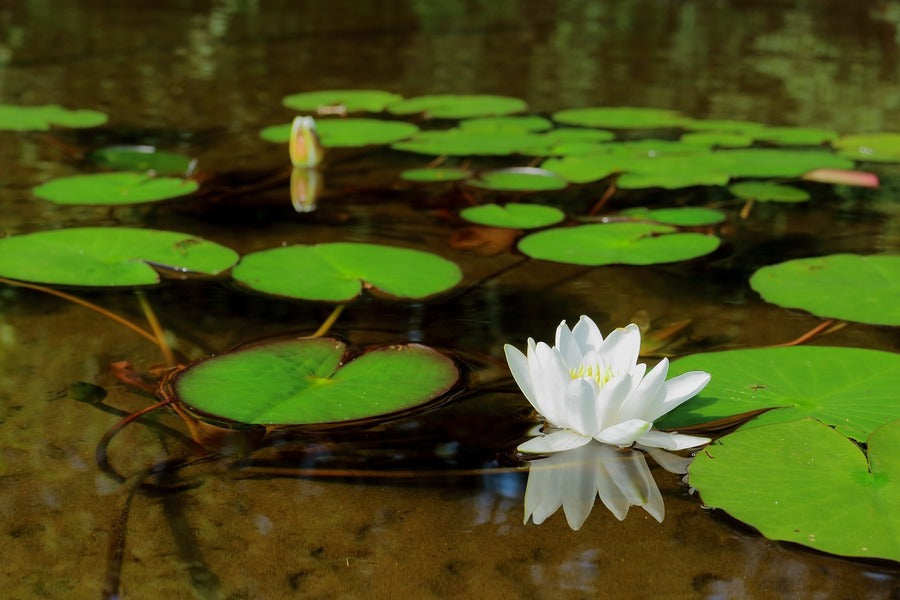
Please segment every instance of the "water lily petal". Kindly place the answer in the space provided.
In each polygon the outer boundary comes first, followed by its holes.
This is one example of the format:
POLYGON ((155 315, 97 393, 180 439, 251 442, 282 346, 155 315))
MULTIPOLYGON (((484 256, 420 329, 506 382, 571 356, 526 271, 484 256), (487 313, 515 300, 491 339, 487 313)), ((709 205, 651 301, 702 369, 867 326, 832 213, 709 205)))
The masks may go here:
POLYGON ((567 428, 591 438, 596 431, 597 417, 596 413, 597 407, 596 402, 598 387, 594 380, 582 378, 570 381, 566 389, 562 411, 562 422, 555 424, 561 427, 567 428))
POLYGON ((556 467, 554 457, 533 461, 529 466, 529 472, 524 501, 524 524, 531 516, 535 525, 540 524, 562 506, 563 500, 563 487, 560 483, 563 476, 560 469, 556 467))
POLYGON ((529 351, 528 357, 531 381, 534 388, 538 411, 552 424, 560 423, 562 416, 562 408, 565 390, 570 378, 569 374, 556 350, 539 341, 534 347, 533 351, 529 351))
POLYGON ((675 433, 665 432, 657 430, 649 430, 638 438, 637 442, 643 446, 661 448, 668 450, 681 450, 700 446, 710 442, 710 438, 675 433))
POLYGON ((711 377, 709 373, 701 371, 692 371, 675 377, 665 382, 666 390, 666 396, 662 403, 651 408, 645 416, 650 420, 655 420, 696 395, 707 385, 711 377))
POLYGON ((644 451, 650 455, 654 460, 658 464, 667 471, 676 474, 686 474, 689 466, 693 459, 693 456, 684 457, 661 449, 656 447, 645 446, 637 442, 634 447, 644 451))
POLYGON ((534 389, 531 383, 531 377, 527 357, 520 350, 507 343, 504 347, 504 351, 512 376, 523 393, 530 403, 537 409, 537 402, 534 389))
POLYGON ((630 419, 606 428, 594 437, 600 442, 622 447, 629 446, 639 439, 646 435, 652 427, 652 423, 641 419, 630 419))
POLYGON ((583 353, 578 343, 572 333, 568 328, 565 321, 562 321, 556 331, 555 342, 555 346, 567 368, 570 370, 577 368, 581 362, 583 353))
POLYGON ((630 372, 631 368, 636 364, 640 349, 640 329, 633 323, 623 328, 618 328, 609 334, 599 350, 600 357, 604 364, 610 368, 614 374, 630 372))
POLYGON ((563 481, 561 487, 563 491, 563 507, 567 522, 571 529, 578 531, 591 512, 596 496, 596 470, 595 465, 597 460, 594 444, 588 444, 579 448, 563 453, 557 454, 552 457, 567 461, 559 468, 563 473, 563 481))
POLYGON ((668 367, 668 360, 664 358, 644 376, 637 387, 629 396, 628 400, 622 407, 615 420, 624 420, 634 418, 639 418, 651 421, 656 417, 650 418, 666 398, 666 392, 665 379, 668 367))
POLYGON ((632 450, 625 452, 619 452, 617 456, 607 454, 605 464, 611 478, 619 489, 632 505, 641 506, 658 521, 662 522, 664 515, 664 503, 658 488, 642 453, 632 450))
POLYGON ((581 315, 580 319, 572 330, 572 334, 583 354, 591 350, 597 351, 601 346, 604 340, 603 336, 594 321, 585 315, 581 315))
POLYGON ((596 464, 597 472, 596 485, 598 494, 602 502, 614 515, 620 521, 624 520, 629 510, 631 503, 614 482, 606 466, 607 461, 618 460, 617 455, 619 450, 615 447, 604 444, 595 443, 591 445, 597 447, 599 459, 596 464))
POLYGON ((517 450, 522 453, 527 453, 546 454, 574 449, 584 445, 590 442, 592 438, 589 436, 585 436, 569 430, 557 430, 539 437, 533 438, 519 445, 517 450))
POLYGON ((627 400, 632 386, 632 376, 627 373, 609 380, 599 391, 596 402, 597 422, 592 431, 599 432, 620 421, 618 416, 624 404, 627 400))

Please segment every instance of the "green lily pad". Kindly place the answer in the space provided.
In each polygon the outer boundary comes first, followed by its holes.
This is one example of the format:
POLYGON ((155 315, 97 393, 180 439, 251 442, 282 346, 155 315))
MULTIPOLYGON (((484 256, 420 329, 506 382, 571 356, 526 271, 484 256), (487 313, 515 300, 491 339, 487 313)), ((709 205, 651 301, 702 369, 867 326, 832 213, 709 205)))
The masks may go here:
POLYGON ((243 257, 232 273, 234 279, 252 289, 266 293, 294 298, 338 302, 346 302, 358 296, 365 286, 374 288, 388 295, 400 298, 424 298, 450 289, 460 281, 462 276, 456 264, 431 253, 409 249, 363 243, 328 243, 315 245, 295 245, 256 252, 243 257))
POLYGON ((472 95, 439 94, 437 95, 428 95, 411 98, 390 106, 389 111, 394 114, 403 115, 422 113, 428 118, 462 119, 476 117, 501 116, 524 111, 528 107, 522 99, 503 96, 470 94, 472 95))
POLYGON ((594 154, 580 155, 576 154, 565 156, 561 158, 551 158, 546 160, 541 164, 541 168, 554 173, 572 183, 582 184, 600 180, 626 169, 630 161, 617 154, 594 154))
POLYGON ((343 422, 370 418, 408 410, 430 401, 445 393, 458 381, 459 372, 452 359, 426 346, 411 344, 375 348, 344 364, 347 347, 338 340, 326 338, 307 338, 264 344, 213 357, 188 367, 174 380, 174 389, 179 400, 193 410, 210 415, 243 423, 266 425, 302 425, 343 422))
POLYGON ((587 107, 589 108, 566 109, 553 113, 552 117, 554 121, 565 124, 619 129, 660 128, 679 127, 685 118, 677 112, 670 110, 635 107, 587 107))
POLYGON ((722 169, 732 177, 799 177, 808 172, 817 169, 852 169, 854 165, 853 161, 824 151, 756 148, 725 150, 715 153, 722 162, 722 169))
MULTIPOLYGON (((323 147, 357 147, 386 144, 414 136, 418 131, 418 127, 410 123, 386 120, 361 118, 331 118, 316 120, 316 132, 323 147)), ((278 143, 289 143, 292 124, 283 124, 264 128, 259 135, 267 141, 278 143)))
POLYGON ((728 187, 730 192, 739 198, 746 200, 767 201, 771 201, 789 203, 794 203, 807 201, 810 197, 809 193, 802 189, 787 185, 765 182, 748 181, 734 184, 728 187))
POLYGON ((736 134, 751 137, 753 136, 755 132, 767 126, 757 122, 725 119, 684 119, 678 124, 684 128, 692 131, 705 132, 715 132, 736 134))
POLYGON ((880 425, 900 418, 900 405, 897 401, 897 383, 900 379, 900 354, 866 349, 817 346, 798 346, 779 348, 747 349, 695 354, 673 361, 670 370, 672 376, 693 370, 701 370, 711 373, 711 381, 697 397, 657 420, 656 427, 673 429, 712 421, 760 409, 775 408, 759 415, 745 424, 744 428, 791 421, 808 417, 815 418, 836 428, 842 434, 862 442, 880 425))
POLYGON ((161 201, 190 194, 198 189, 198 184, 195 180, 169 177, 160 177, 144 173, 126 172, 105 173, 78 175, 54 179, 33 189, 33 193, 38 197, 56 204, 75 205, 126 205, 161 201))
POLYGON ((806 310, 818 316, 881 325, 900 325, 900 255, 874 255, 837 254, 826 256, 792 260, 764 267, 755 272, 749 281, 751 285, 766 301, 786 307, 806 310))
POLYGON ((461 217, 471 222, 486 226, 519 229, 537 228, 555 224, 565 219, 565 213, 555 207, 533 204, 509 203, 504 206, 493 204, 471 207, 464 209, 460 212, 461 217))
POLYGON ((95 127, 106 123, 107 117, 104 113, 91 110, 70 110, 57 105, 23 106, 0 104, 0 130, 25 131, 41 131, 48 130, 51 125, 75 128, 95 127))
POLYGON ((285 106, 301 112, 320 112, 321 109, 329 107, 343 107, 346 112, 364 111, 369 112, 382 112, 389 106, 403 100, 402 96, 387 91, 362 89, 340 89, 338 90, 323 90, 299 93, 284 97, 282 101, 285 106))
POLYGON ((465 169, 459 168, 422 168, 405 170, 400 175, 401 178, 408 181, 427 182, 456 181, 465 179, 471 176, 471 172, 465 169))
POLYGON ((765 127, 753 132, 754 139, 781 145, 799 146, 806 145, 819 145, 834 141, 839 137, 836 131, 818 128, 798 127, 765 127))
POLYGON ((525 115, 523 116, 482 117, 463 120, 459 124, 459 128, 464 131, 493 132, 537 132, 549 130, 553 127, 553 123, 548 119, 535 115, 525 115))
POLYGON ((113 146, 100 149, 90 153, 89 158, 93 163, 109 169, 121 171, 151 171, 158 175, 188 176, 196 164, 196 160, 187 156, 158 150, 152 146, 137 145, 139 146, 113 146))
POLYGON ((454 128, 446 130, 424 131, 409 140, 393 144, 392 149, 436 156, 486 156, 490 155, 501 156, 516 154, 541 154, 548 149, 553 140, 542 134, 518 131, 505 131, 489 132, 454 128))
POLYGON ((747 135, 738 133, 718 131, 702 131, 683 134, 679 140, 683 143, 690 144, 710 148, 714 147, 731 148, 750 147, 753 143, 753 138, 747 135))
POLYGON ((675 156, 661 156, 631 162, 626 172, 617 178, 616 185, 623 189, 642 189, 658 187, 666 189, 676 189, 701 185, 725 185, 731 177, 720 165, 713 153, 707 158, 702 158, 675 156))
POLYGON ((39 232, 12 236, 0 239, 0 276, 23 281, 55 285, 100 286, 136 286, 157 284, 161 279, 157 268, 178 273, 221 274, 238 261, 238 255, 231 249, 188 234, 166 231, 117 227, 84 227, 39 232))
POLYGON ((610 223, 606 224, 592 224, 573 227, 552 229, 535 233, 524 238, 517 244, 520 251, 533 258, 563 263, 595 266, 611 264, 624 264, 643 265, 674 262, 694 258, 713 252, 719 245, 718 237, 694 233, 677 233, 675 228, 664 225, 641 223, 610 223))
POLYGON ((699 491, 705 505, 724 510, 734 517, 753 526, 770 539, 790 541, 835 554, 900 561, 900 449, 900 420, 878 427, 867 440, 868 458, 859 447, 836 431, 812 418, 738 431, 720 439, 700 452, 689 467, 690 484, 699 491))
POLYGON ((710 225, 718 224, 726 219, 725 214, 717 210, 699 207, 680 207, 674 208, 652 209, 638 207, 622 211, 620 214, 637 219, 654 221, 663 224, 687 227, 710 225))
POLYGON ((841 155, 858 161, 881 162, 900 162, 900 133, 874 133, 872 134, 862 134, 845 136, 833 142, 833 146, 841 151, 841 155))
POLYGON ((505 191, 548 191, 564 189, 567 185, 566 180, 546 170, 532 167, 517 167, 483 172, 479 174, 477 179, 471 179, 466 182, 471 186, 487 189, 505 191))

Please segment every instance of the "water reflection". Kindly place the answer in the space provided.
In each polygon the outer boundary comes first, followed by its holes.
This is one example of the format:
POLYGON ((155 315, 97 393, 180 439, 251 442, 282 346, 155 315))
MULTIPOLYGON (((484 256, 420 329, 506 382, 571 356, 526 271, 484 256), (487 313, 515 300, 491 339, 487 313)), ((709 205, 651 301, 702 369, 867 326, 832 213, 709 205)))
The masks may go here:
MULTIPOLYGON (((562 506, 569 526, 577 531, 586 520, 598 495, 605 506, 620 520, 624 520, 631 506, 640 506, 659 522, 663 521, 665 509, 662 497, 642 452, 631 448, 621 448, 593 441, 588 444, 571 450, 555 453, 549 457, 532 461, 529 466, 529 473, 525 496, 525 523, 531 517, 535 524, 540 524, 562 506)), ((686 473, 690 460, 661 450, 647 448, 648 453, 665 469, 674 473, 686 473)))

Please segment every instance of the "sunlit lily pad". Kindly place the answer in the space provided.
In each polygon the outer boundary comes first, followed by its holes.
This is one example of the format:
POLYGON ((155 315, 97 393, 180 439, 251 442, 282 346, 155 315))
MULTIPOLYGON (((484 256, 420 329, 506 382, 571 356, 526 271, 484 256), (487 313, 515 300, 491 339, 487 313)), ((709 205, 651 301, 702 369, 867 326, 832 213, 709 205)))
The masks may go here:
POLYGON ((25 281, 48 284, 88 286, 135 286, 156 284, 161 280, 157 268, 177 274, 196 273, 210 275, 220 274, 237 262, 238 255, 231 249, 188 234, 166 231, 117 227, 85 227, 38 232, 12 236, 0 239, 0 276, 25 281))
POLYGON ((727 119, 683 119, 678 125, 692 131, 703 132, 716 132, 736 134, 752 137, 754 133, 766 127, 765 125, 757 122, 727 119))
POLYGON ((519 229, 526 229, 542 227, 558 223, 565 219, 565 213, 554 207, 535 204, 509 203, 503 206, 495 204, 489 204, 463 209, 459 214, 466 220, 486 226, 519 229))
POLYGON ((542 168, 556 174, 570 182, 581 184, 600 180, 623 170, 628 167, 629 161, 618 154, 593 154, 565 156, 561 158, 549 158, 541 164, 542 168))
POLYGON ((815 145, 825 144, 839 138, 836 131, 818 128, 800 127, 766 127, 758 130, 753 133, 755 139, 775 144, 792 146, 815 145))
POLYGON ((208 415, 243 423, 273 425, 305 425, 351 421, 405 411, 430 401, 447 392, 459 379, 459 371, 453 361, 446 356, 425 346, 414 344, 381 347, 370 350, 345 363, 346 345, 337 340, 326 338, 289 340, 250 347, 214 357, 190 366, 177 377, 173 386, 179 400, 192 409, 208 415))
POLYGON ((885 162, 900 162, 900 133, 874 133, 872 134, 862 134, 845 136, 833 142, 833 146, 841 151, 841 155, 858 161, 885 162))
POLYGON ((712 421, 760 409, 776 408, 760 414, 742 427, 751 427, 812 417, 837 428, 842 434, 862 442, 880 425, 900 418, 900 405, 897 401, 897 383, 900 379, 900 354, 866 349, 817 346, 799 346, 781 348, 747 349, 695 354, 674 361, 669 369, 672 376, 694 370, 708 371, 713 378, 700 395, 656 421, 659 428, 678 428, 712 421))
POLYGON ((459 168, 436 167, 432 168, 407 169, 400 174, 401 178, 408 181, 427 182, 456 181, 465 179, 471 176, 471 172, 465 169, 459 168))
POLYGON ((750 136, 738 133, 717 131, 703 131, 699 132, 684 133, 679 140, 684 143, 710 148, 714 147, 733 148, 747 147, 752 145, 754 140, 750 136))
POLYGON ((765 300, 782 306, 806 310, 818 316, 882 325, 900 325, 900 255, 874 255, 837 254, 826 256, 792 260, 764 267, 755 272, 750 280, 750 284, 765 300))
POLYGON ((424 113, 426 117, 433 118, 460 119, 491 116, 501 116, 524 111, 527 107, 526 103, 521 99, 503 96, 469 94, 458 95, 452 94, 439 94, 437 95, 428 95, 411 98, 390 106, 389 111, 394 114, 401 115, 424 113))
POLYGON ((477 178, 467 181, 469 185, 486 189, 506 191, 546 191, 563 189, 568 185, 566 180, 551 172, 542 169, 530 167, 518 167, 481 172, 477 178))
MULTIPOLYGON (((362 118, 330 118, 316 120, 316 132, 323 147, 360 147, 370 145, 387 144, 408 138, 418 133, 418 127, 410 123, 399 121, 362 118)), ((283 124, 265 128, 260 132, 260 136, 267 141, 278 143, 289 143, 292 124, 283 124)))
POLYGON ((660 128, 678 127, 685 118, 676 111, 662 109, 635 107, 590 107, 586 108, 567 109, 556 112, 552 115, 553 120, 565 124, 618 129, 660 128))
POLYGON ((52 126, 79 128, 94 127, 106 123, 108 117, 102 112, 81 109, 77 110, 66 109, 57 105, 23 106, 0 104, 0 130, 27 131, 42 131, 47 130, 52 126))
POLYGON ((295 245, 256 252, 243 257, 232 273, 235 280, 257 291, 299 299, 341 302, 351 300, 360 294, 365 286, 374 288, 385 294, 400 298, 424 298, 450 289, 461 280, 461 272, 455 264, 434 254, 416 250, 363 243, 327 243, 315 245, 295 245))
POLYGON ((136 146, 112 146, 100 149, 90 153, 89 157, 91 161, 99 166, 118 171, 150 171, 158 175, 186 176, 193 168, 196 163, 195 159, 179 154, 161 151, 152 146, 138 145, 136 146))
POLYGON ((852 169, 854 165, 853 161, 828 152, 815 150, 797 150, 758 148, 723 151, 716 153, 724 163, 722 168, 733 177, 799 177, 807 172, 819 169, 852 169))
POLYGON ((617 178, 616 183, 620 189, 643 189, 657 187, 668 189, 676 189, 694 186, 715 185, 725 185, 731 177, 712 153, 709 157, 660 156, 631 162, 625 172, 617 178))
POLYGON ((900 440, 900 420, 877 427, 867 441, 868 458, 858 446, 827 425, 813 419, 805 419, 739 431, 720 439, 700 452, 689 468, 690 484, 699 490, 704 505, 724 510, 734 517, 753 526, 770 539, 790 541, 835 554, 900 561, 900 440))
POLYGON ((77 175, 55 179, 34 188, 33 193, 38 197, 57 204, 78 205, 126 205, 160 201, 190 194, 197 190, 199 184, 194 180, 171 177, 161 177, 146 173, 126 172, 105 173, 77 175))
POLYGON ((436 156, 470 156, 489 155, 502 156, 516 154, 543 154, 554 141, 543 134, 519 131, 505 131, 491 132, 455 128, 446 130, 423 131, 411 139, 393 144, 392 149, 436 156))
POLYGON ((642 223, 610 223, 606 224, 594 224, 546 230, 527 236, 520 241, 518 247, 521 252, 533 258, 571 264, 590 265, 624 264, 643 265, 673 262, 691 259, 713 252, 719 246, 719 239, 714 236, 695 233, 678 233, 675 228, 665 225, 642 223))
POLYGON ((523 116, 482 117, 463 120, 459 124, 459 128, 465 131, 494 132, 537 132, 549 130, 553 127, 553 123, 548 119, 535 115, 525 115, 523 116))
POLYGON ((739 198, 747 200, 768 201, 791 203, 803 202, 809 200, 809 193, 802 189, 797 187, 769 182, 765 182, 748 181, 734 184, 728 187, 730 192, 739 198))
POLYGON ((282 101, 285 106, 299 111, 318 112, 336 107, 348 112, 364 111, 369 112, 381 112, 391 105, 400 102, 403 98, 398 94, 380 90, 356 89, 338 89, 336 90, 323 90, 299 93, 286 96, 282 101))
POLYGON ((653 209, 639 207, 622 211, 620 214, 637 219, 648 220, 669 225, 673 225, 686 227, 712 225, 717 224, 725 220, 725 214, 718 210, 699 207, 684 207, 653 209))

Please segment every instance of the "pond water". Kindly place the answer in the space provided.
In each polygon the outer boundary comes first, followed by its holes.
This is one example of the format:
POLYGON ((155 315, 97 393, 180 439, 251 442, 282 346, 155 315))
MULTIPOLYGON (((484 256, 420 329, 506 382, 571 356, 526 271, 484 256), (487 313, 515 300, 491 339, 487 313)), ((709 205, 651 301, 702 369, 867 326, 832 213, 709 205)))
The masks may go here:
MULTIPOLYGON (((900 113, 900 11, 894 2, 746 0, 484 1, 178 1, 126 4, 26 1, 0 4, 0 103, 56 104, 106 111, 111 122, 93 131, 3 135, 0 151, 0 231, 3 235, 75 225, 126 225, 192 232, 245 253, 295 242, 364 241, 428 249, 461 265, 464 291, 422 304, 396 304, 369 297, 348 306, 333 331, 356 343, 418 341, 456 352, 474 367, 472 394, 452 404, 371 430, 304 437, 294 443, 295 465, 322 469, 306 478, 292 472, 226 468, 223 463, 204 463, 157 477, 197 482, 193 489, 171 494, 135 494, 124 521, 128 489, 99 471, 93 456, 98 441, 121 418, 110 407, 133 412, 151 401, 117 382, 108 365, 121 360, 144 372, 162 361, 155 346, 96 314, 36 291, 0 287, 0 515, 4 598, 94 598, 113 586, 109 540, 126 530, 119 588, 123 598, 603 597, 608 598, 897 598, 897 566, 844 559, 772 541, 718 512, 705 510, 678 476, 653 468, 667 508, 662 524, 637 507, 621 522, 598 503, 580 531, 570 530, 561 511, 540 525, 523 524, 523 473, 490 474, 490 468, 514 465, 514 448, 528 426, 529 406, 509 379, 501 348, 506 341, 522 347, 527 336, 548 340, 559 321, 590 314, 605 331, 637 319, 658 326, 688 318, 692 322, 673 352, 760 346, 789 341, 820 323, 815 317, 762 302, 745 281, 757 267, 789 258, 839 252, 897 251, 896 166, 878 167, 883 184, 878 192, 838 188, 803 205, 757 205, 748 220, 739 219, 740 203, 726 204, 728 236, 722 248, 707 258, 665 266, 580 268, 528 260, 510 251, 487 255, 451 245, 458 207, 505 197, 496 193, 400 183, 397 174, 429 159, 385 150, 335 151, 325 159, 326 192, 314 213, 294 213, 288 198, 285 149, 259 140, 259 129, 291 119, 280 98, 292 92, 345 87, 388 89, 409 96, 425 93, 494 93, 521 97, 537 113, 588 105, 630 105, 677 109, 690 116, 833 128, 844 133, 897 129, 900 113), (35 199, 29 190, 50 178, 81 172, 84 150, 114 144, 149 144, 198 157, 205 188, 195 200, 129 208, 61 207, 35 199), (100 385, 109 392, 102 408, 77 401, 66 391, 78 380, 100 385)), ((147 295, 179 349, 194 359, 267 336, 314 332, 331 307, 251 296, 226 284, 190 281, 151 290, 147 295)), ((145 425, 132 425, 111 441, 109 457, 118 472, 131 475, 189 451, 175 439, 145 425)), ((816 343, 898 350, 896 329, 852 324, 816 343)), ((613 206, 724 202, 716 190, 690 189, 681 192, 618 193, 613 206)), ((604 191, 602 184, 545 196, 574 213, 585 212, 604 191)), ((140 321, 138 302, 129 292, 79 292, 99 304, 140 321)), ((183 430, 177 418, 163 415, 159 422, 183 430)))

